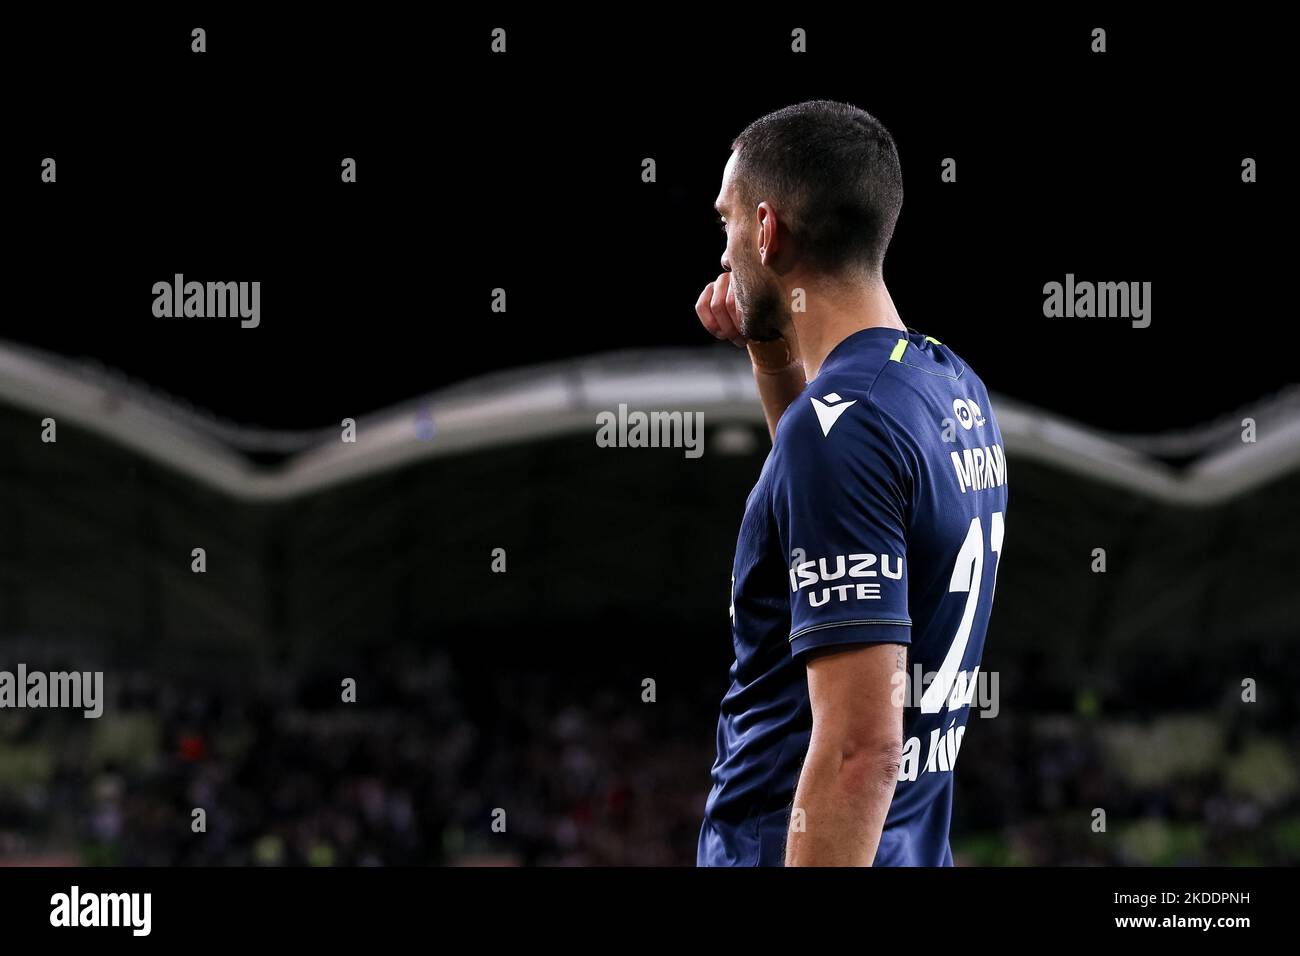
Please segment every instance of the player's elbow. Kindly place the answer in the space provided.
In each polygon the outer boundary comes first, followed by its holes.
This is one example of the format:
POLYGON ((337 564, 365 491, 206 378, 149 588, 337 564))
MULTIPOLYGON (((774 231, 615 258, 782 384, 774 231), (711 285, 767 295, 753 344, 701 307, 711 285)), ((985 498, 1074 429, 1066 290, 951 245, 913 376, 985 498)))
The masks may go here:
POLYGON ((893 739, 858 738, 848 737, 841 740, 839 748, 839 774, 843 786, 851 790, 867 792, 881 790, 892 791, 897 782, 902 756, 901 740, 893 739))

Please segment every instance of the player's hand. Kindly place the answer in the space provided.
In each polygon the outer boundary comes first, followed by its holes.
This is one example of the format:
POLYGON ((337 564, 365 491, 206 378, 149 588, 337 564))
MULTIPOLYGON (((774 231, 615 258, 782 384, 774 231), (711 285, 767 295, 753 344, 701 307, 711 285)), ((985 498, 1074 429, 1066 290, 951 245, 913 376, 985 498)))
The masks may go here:
POLYGON ((729 341, 738 347, 745 347, 749 342, 742 332, 742 315, 732 290, 730 273, 724 272, 706 286, 696 302, 696 313, 705 329, 717 339, 729 341))
POLYGON ((797 344, 793 339, 782 338, 765 342, 750 341, 742 332, 743 315, 736 301, 730 273, 721 273, 717 279, 706 286, 697 301, 696 312, 706 330, 719 339, 729 341, 739 347, 747 347, 756 370, 767 374, 786 373, 792 370, 802 375, 802 368, 799 364, 797 344))

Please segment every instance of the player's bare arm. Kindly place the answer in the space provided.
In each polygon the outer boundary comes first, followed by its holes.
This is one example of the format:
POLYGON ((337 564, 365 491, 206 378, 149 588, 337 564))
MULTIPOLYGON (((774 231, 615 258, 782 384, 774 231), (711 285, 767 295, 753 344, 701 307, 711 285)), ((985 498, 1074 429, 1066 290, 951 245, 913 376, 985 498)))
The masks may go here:
POLYGON ((902 740, 902 695, 895 692, 896 675, 906 669, 906 648, 895 644, 876 644, 812 655, 807 662, 808 687, 813 719, 811 739, 795 795, 785 858, 786 866, 869 866, 873 862, 897 782, 902 740))

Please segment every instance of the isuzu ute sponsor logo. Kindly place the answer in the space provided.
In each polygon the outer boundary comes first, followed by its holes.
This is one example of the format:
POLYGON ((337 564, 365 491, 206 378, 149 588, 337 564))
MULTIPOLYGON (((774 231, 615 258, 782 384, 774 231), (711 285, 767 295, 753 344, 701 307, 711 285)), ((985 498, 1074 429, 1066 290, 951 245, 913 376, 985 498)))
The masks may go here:
POLYGON ((806 561, 792 566, 789 571, 791 587, 794 593, 821 583, 854 578, 854 583, 843 583, 808 591, 809 606, 819 607, 829 602, 833 597, 840 601, 851 600, 878 600, 882 597, 880 581, 861 580, 885 578, 900 581, 903 574, 903 558, 889 555, 860 553, 806 561))

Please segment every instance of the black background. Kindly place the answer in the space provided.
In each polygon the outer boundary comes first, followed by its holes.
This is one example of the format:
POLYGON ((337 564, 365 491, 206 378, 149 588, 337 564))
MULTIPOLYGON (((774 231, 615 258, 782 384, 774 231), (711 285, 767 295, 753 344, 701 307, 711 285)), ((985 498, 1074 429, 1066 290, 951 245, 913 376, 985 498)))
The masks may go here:
POLYGON ((230 868, 168 869, 164 880, 148 869, 128 868, 94 872, 55 868, 41 870, 0 870, 0 913, 6 917, 6 938, 128 948, 192 939, 199 930, 208 943, 244 944, 251 940, 290 939, 300 943, 371 943, 395 932, 444 933, 452 926, 493 943, 641 939, 677 941, 705 934, 724 936, 731 945, 778 940, 805 941, 811 901, 828 913, 862 913, 861 938, 988 941, 1027 940, 1066 930, 1073 940, 1155 933, 1180 945, 1194 937, 1221 948, 1256 931, 1276 932, 1285 927, 1285 870, 1274 868, 1131 868, 1118 872, 1101 868, 972 868, 860 870, 754 868, 723 870, 573 868, 532 870, 408 868, 303 870, 230 868), (151 936, 137 939, 125 928, 50 928, 51 895, 68 892, 75 883, 81 893, 151 892, 151 936), (1249 918, 1250 927, 1139 929, 1115 926, 1116 917, 1249 918), (1116 894, 1135 896, 1174 893, 1178 903, 1142 905, 1115 902, 1116 894), (1243 893, 1242 902, 1188 903, 1189 894, 1243 893), (753 913, 754 899, 772 900, 777 908, 760 916, 753 913), (961 921, 935 919, 950 914, 961 921))
POLYGON ((272 426, 322 426, 492 370, 622 347, 712 345, 692 313, 698 290, 716 275, 723 242, 711 208, 732 137, 761 113, 814 96, 847 100, 874 112, 894 133, 902 158, 907 199, 884 273, 905 322, 954 346, 995 390, 1109 429, 1140 432, 1195 424, 1254 400, 1296 379, 1285 344, 1292 318, 1276 303, 1290 257, 1281 183, 1280 29, 1261 18, 1142 22, 1118 13, 953 16, 921 8, 913 19, 883 19, 875 12, 660 12, 638 9, 618 15, 489 12, 480 18, 302 14, 281 22, 187 13, 137 21, 79 16, 11 24, 5 51, 10 107, 4 175, 9 269, 1 337, 99 361, 229 419, 272 426), (235 320, 154 319, 151 285, 178 272, 201 281, 262 281, 262 326, 243 330, 235 320), (1134 330, 1126 320, 1044 319, 1042 286, 1070 272, 1081 280, 1153 282, 1151 328, 1134 330), (339 182, 341 157, 358 160, 358 183, 339 182), (1107 28, 1109 52, 1090 53, 1092 26, 1107 28), (790 29, 808 30, 808 54, 790 53, 790 29), (508 53, 490 53, 492 27, 508 29, 508 53), (1260 183, 1241 183, 1241 159, 1258 160, 1260 183), (208 52, 190 52, 190 28, 206 27, 208 52), (58 183, 39 182, 44 156, 57 158, 58 183), (490 312, 492 288, 507 289, 508 313, 490 312), (957 183, 939 182, 943 158, 957 158, 957 183), (641 182, 642 158, 656 159, 658 182, 641 182))

